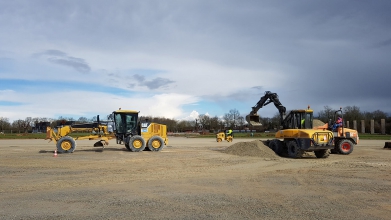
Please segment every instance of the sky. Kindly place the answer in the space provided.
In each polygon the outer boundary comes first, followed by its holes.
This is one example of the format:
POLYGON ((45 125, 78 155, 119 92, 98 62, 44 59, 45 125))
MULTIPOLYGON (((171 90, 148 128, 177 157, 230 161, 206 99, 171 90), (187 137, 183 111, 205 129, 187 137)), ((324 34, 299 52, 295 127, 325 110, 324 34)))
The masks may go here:
MULTIPOLYGON (((293 1, 267 0, 189 0, 185 1, 175 0, 79 0, 0 0, 0 116, 12 121, 29 117, 51 118, 70 117, 77 119, 81 117, 91 118, 97 115, 106 116, 120 108, 140 111, 140 115, 169 118, 179 120, 193 120, 203 114, 220 117, 232 110, 237 110, 243 116, 247 115, 266 91, 277 93, 281 102, 288 110, 306 108, 309 104, 316 114, 328 106, 334 109, 349 106, 358 106, 360 110, 369 112, 380 110, 391 115, 391 12, 391 2, 384 0, 373 1, 349 0, 297 0, 293 1)), ((261 117, 272 117, 279 112, 272 104, 261 108, 258 112, 261 117)))

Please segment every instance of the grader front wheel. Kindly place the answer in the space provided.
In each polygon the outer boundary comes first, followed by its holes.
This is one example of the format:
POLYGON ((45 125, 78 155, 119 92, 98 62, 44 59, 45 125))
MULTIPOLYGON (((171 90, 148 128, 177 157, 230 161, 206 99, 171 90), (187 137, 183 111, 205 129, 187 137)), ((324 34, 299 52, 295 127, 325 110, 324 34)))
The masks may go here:
POLYGON ((72 137, 68 136, 67 136, 60 138, 56 145, 57 151, 60 153, 71 153, 75 150, 76 146, 76 142, 75 141, 72 137))
POLYGON ((128 148, 126 144, 125 145, 130 151, 135 152, 139 152, 144 150, 146 146, 145 141, 142 136, 136 135, 132 137, 131 137, 128 144, 129 148, 128 148))

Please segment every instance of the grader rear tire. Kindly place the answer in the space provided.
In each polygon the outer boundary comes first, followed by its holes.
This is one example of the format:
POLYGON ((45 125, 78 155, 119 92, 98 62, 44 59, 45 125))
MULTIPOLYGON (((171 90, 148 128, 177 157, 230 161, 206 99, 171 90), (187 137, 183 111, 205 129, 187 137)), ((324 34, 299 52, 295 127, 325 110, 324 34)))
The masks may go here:
POLYGON ((152 151, 159 151, 164 148, 165 144, 164 143, 163 137, 162 139, 160 136, 154 136, 152 137, 148 140, 148 144, 147 145, 149 150, 152 151))
POLYGON ((60 138, 56 145, 57 151, 57 152, 62 153, 73 153, 76 147, 76 143, 74 139, 73 138, 69 136, 65 136, 65 137, 60 138))

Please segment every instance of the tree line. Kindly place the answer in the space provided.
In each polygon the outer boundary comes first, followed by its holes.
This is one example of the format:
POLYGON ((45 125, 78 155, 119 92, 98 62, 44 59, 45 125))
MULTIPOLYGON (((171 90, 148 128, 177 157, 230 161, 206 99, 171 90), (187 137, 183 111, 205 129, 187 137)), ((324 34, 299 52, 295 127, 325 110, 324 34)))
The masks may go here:
MULTIPOLYGON (((204 114, 199 115, 195 120, 179 120, 162 117, 146 116, 141 116, 139 120, 149 119, 150 121, 167 125, 168 132, 184 132, 201 131, 216 132, 228 129, 241 130, 248 129, 262 131, 279 129, 280 123, 280 116, 278 112, 272 117, 261 117, 261 112, 259 112, 260 116, 260 122, 264 125, 260 127, 252 127, 248 125, 245 119, 245 115, 241 115, 237 109, 231 109, 221 117, 215 116, 211 116, 204 114)), ((91 123, 97 121, 97 116, 91 117, 92 118, 81 117, 77 119, 70 117, 63 117, 61 116, 57 119, 32 117, 28 117, 11 122, 8 118, 0 116, 0 131, 5 132, 24 133, 31 132, 39 127, 42 123, 46 123, 52 127, 55 127, 70 121, 77 123, 91 123)), ((355 120, 359 123, 364 119, 366 130, 369 130, 371 120, 375 120, 375 132, 380 130, 380 119, 386 119, 386 133, 390 133, 391 127, 391 118, 385 112, 378 110, 372 112, 360 111, 359 107, 355 106, 347 106, 341 110, 343 110, 343 117, 345 121, 350 121, 351 123, 355 120)), ((331 118, 333 121, 335 113, 338 109, 334 109, 328 106, 324 106, 324 109, 314 114, 314 118, 327 123, 331 118)), ((110 114, 105 117, 100 118, 101 121, 107 121, 111 119, 110 114)))

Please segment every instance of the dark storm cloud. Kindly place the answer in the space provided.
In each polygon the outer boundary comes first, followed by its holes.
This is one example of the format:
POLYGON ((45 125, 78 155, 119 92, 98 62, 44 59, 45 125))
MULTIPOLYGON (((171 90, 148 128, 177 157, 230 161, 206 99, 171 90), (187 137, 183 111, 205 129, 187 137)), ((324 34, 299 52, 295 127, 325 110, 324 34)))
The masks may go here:
POLYGON ((46 50, 46 51, 38 53, 33 54, 32 56, 35 57, 44 57, 50 62, 56 64, 65 66, 70 67, 74 69, 79 72, 86 73, 90 72, 91 70, 90 66, 86 63, 84 59, 72 57, 61 51, 57 50, 46 50))
MULTIPOLYGON (((154 90, 159 88, 163 88, 167 87, 170 84, 176 82, 169 79, 158 77, 150 80, 146 80, 144 75, 135 74, 133 77, 138 83, 139 86, 145 86, 152 90, 154 90)), ((130 86, 134 87, 134 84, 132 84, 128 86, 130 86)))
POLYGON ((391 45, 391 38, 389 39, 384 41, 378 42, 380 43, 375 44, 375 47, 386 47, 391 45))
MULTIPOLYGON (((201 60, 219 67, 247 70, 255 73, 244 83, 242 89, 231 89, 229 84, 225 85, 235 100, 252 100, 242 105, 251 107, 266 90, 276 91, 287 108, 298 108, 308 104, 320 106, 328 105, 332 107, 359 105, 361 109, 370 111, 380 109, 391 113, 391 97, 389 93, 391 63, 389 59, 391 52, 391 1, 321 0, 301 0, 289 1, 259 0, 239 1, 235 0, 159 1, 121 1, 87 0, 75 2, 67 1, 55 1, 48 5, 46 1, 0 1, 1 27, 0 42, 18 42, 15 51, 23 51, 23 46, 33 41, 35 49, 42 45, 63 45, 64 41, 75 47, 105 54, 110 58, 120 54, 143 54, 147 56, 170 58, 180 65, 183 60, 201 60), (259 87, 258 91, 249 88, 259 87)), ((71 67, 81 72, 87 72, 91 69, 83 59, 72 57, 59 50, 49 50, 42 53, 51 63, 71 67)), ((136 74, 131 86, 145 86, 151 89, 161 88, 174 82, 170 79, 160 78, 147 79, 144 75, 136 74)), ((218 103, 220 89, 201 88, 205 82, 201 80, 189 83, 189 92, 199 96, 198 91, 203 91, 218 103)), ((203 68, 202 71, 210 71, 209 75, 218 78, 226 75, 203 68)), ((146 65, 140 68, 155 68, 146 65)), ((241 77, 239 73, 231 78, 241 77)), ((180 70, 186 72, 187 66, 180 70)))

